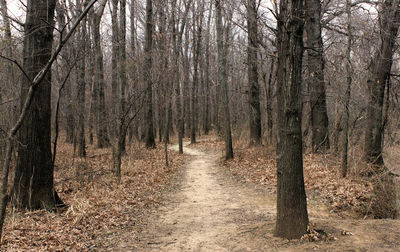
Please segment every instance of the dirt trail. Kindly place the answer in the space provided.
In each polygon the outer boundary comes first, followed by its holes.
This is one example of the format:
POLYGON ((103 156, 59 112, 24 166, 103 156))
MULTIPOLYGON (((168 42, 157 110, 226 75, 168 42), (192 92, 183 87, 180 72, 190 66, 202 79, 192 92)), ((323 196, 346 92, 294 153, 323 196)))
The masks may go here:
POLYGON ((330 214, 326 207, 317 202, 309 201, 308 208, 311 222, 317 223, 317 227, 323 229, 337 237, 337 241, 319 242, 290 241, 273 237, 276 213, 275 204, 275 196, 267 192, 257 190, 253 187, 239 183, 224 169, 219 166, 219 158, 216 154, 204 153, 189 145, 183 150, 191 156, 186 163, 181 175, 176 189, 166 195, 166 202, 149 214, 144 224, 139 226, 140 231, 133 236, 132 231, 137 227, 133 227, 130 232, 126 231, 116 235, 120 241, 116 248, 114 243, 113 251, 277 251, 306 251, 310 250, 325 251, 398 251, 400 247, 400 222, 396 220, 345 220, 330 214), (353 236, 340 236, 343 230, 353 232, 353 236), (132 236, 136 237, 132 242, 132 236))
POLYGON ((148 251, 245 251, 257 249, 257 242, 249 242, 245 239, 246 233, 255 229, 259 223, 273 225, 275 210, 270 198, 252 194, 246 189, 240 186, 224 174, 217 164, 218 156, 204 153, 186 145, 185 152, 191 156, 190 161, 188 161, 181 181, 180 190, 172 197, 171 202, 159 210, 158 217, 143 234, 143 239, 147 244, 147 248, 142 248, 148 251))

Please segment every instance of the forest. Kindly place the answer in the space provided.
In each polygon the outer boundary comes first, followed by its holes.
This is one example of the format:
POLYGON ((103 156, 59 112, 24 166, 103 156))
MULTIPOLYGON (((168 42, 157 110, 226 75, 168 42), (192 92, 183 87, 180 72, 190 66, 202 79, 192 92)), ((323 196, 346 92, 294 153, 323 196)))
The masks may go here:
POLYGON ((0 0, 0 251, 370 251, 400 251, 400 54, 398 50, 400 19, 400 0, 0 0))

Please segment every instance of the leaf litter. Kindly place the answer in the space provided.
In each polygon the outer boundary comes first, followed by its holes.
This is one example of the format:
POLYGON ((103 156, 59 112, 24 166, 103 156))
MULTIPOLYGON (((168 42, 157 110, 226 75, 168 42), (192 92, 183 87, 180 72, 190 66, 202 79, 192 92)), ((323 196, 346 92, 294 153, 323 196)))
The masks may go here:
POLYGON ((5 221, 4 235, 1 248, 2 251, 86 251, 93 250, 98 243, 97 239, 105 233, 114 229, 134 224, 140 221, 140 211, 145 208, 151 207, 158 204, 162 189, 172 182, 172 176, 183 163, 183 157, 173 151, 169 151, 169 167, 165 166, 163 146, 159 145, 156 149, 146 150, 143 146, 131 145, 128 150, 128 154, 124 156, 121 169, 123 178, 118 185, 112 171, 112 160, 111 149, 95 149, 90 146, 87 151, 87 158, 79 158, 73 157, 73 147, 68 144, 59 144, 55 171, 55 187, 61 198, 68 207, 59 209, 54 214, 43 210, 19 212, 9 206, 7 217, 5 221))

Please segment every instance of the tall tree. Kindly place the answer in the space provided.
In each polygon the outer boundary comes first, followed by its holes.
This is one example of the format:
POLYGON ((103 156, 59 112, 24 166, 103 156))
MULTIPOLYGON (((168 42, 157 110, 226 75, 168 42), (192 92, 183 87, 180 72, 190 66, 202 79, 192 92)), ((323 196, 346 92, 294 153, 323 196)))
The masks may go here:
POLYGON ((112 6, 111 12, 112 34, 112 40, 111 69, 111 92, 112 100, 111 107, 112 117, 110 124, 112 129, 110 133, 114 136, 118 134, 116 131, 117 127, 117 123, 116 123, 118 115, 119 109, 119 94, 118 90, 119 86, 119 79, 120 71, 119 73, 120 53, 120 39, 119 35, 120 33, 119 29, 118 16, 118 6, 119 0, 111 0, 112 6))
POLYGON ((303 40, 304 16, 304 0, 281 0, 279 9, 277 42, 278 56, 277 84, 278 125, 276 159, 277 163, 277 219, 275 233, 276 236, 290 239, 299 238, 307 232, 308 218, 306 196, 305 192, 303 170, 301 121, 302 117, 301 94, 302 74, 303 40))
POLYGON ((146 0, 146 17, 145 40, 145 63, 143 67, 144 77, 146 81, 147 85, 146 90, 146 113, 145 117, 146 125, 146 148, 155 148, 155 141, 153 125, 153 90, 152 70, 153 62, 152 58, 153 42, 153 5, 152 0, 146 0))
POLYGON ((205 103, 204 120, 203 127, 205 135, 209 134, 210 128, 210 94, 211 96, 210 89, 210 84, 211 80, 210 75, 210 50, 211 24, 212 10, 213 4, 210 0, 210 5, 207 24, 206 32, 205 45, 205 78, 205 83, 204 87, 205 91, 205 103))
POLYGON ((305 0, 306 16, 305 29, 306 33, 307 59, 306 65, 307 71, 306 79, 310 90, 311 116, 312 149, 313 152, 324 151, 329 149, 328 115, 327 114, 326 97, 324 77, 323 40, 322 42, 321 23, 321 0, 305 0))
POLYGON ((380 38, 380 43, 370 64, 369 69, 369 77, 367 82, 368 90, 367 122, 365 132, 365 145, 364 149, 365 153, 365 158, 367 161, 377 165, 382 165, 383 163, 382 151, 383 133, 383 108, 385 87, 390 79, 390 76, 396 39, 400 23, 400 8, 398 0, 385 0, 382 4, 379 14, 380 38))
POLYGON ((248 57, 248 83, 249 87, 250 123, 250 145, 257 145, 261 144, 261 115, 259 87, 258 74, 258 30, 257 11, 257 7, 256 0, 247 0, 247 21, 248 43, 247 53, 248 57))
POLYGON ((352 77, 351 56, 352 48, 351 50, 352 44, 352 32, 351 27, 352 23, 351 16, 351 0, 346 0, 347 25, 347 31, 348 35, 347 39, 346 66, 346 80, 347 84, 346 91, 344 99, 344 114, 343 123, 344 121, 343 130, 342 153, 341 158, 342 156, 341 169, 341 176, 346 177, 348 169, 348 147, 349 133, 348 135, 349 127, 349 121, 350 113, 349 109, 351 94, 352 77))
POLYGON ((218 67, 218 85, 221 86, 222 92, 222 101, 224 116, 224 128, 225 150, 225 160, 232 159, 234 156, 233 151, 230 118, 229 101, 228 94, 226 66, 226 50, 225 50, 227 46, 225 41, 225 46, 223 40, 224 30, 222 20, 222 11, 221 0, 215 0, 216 12, 216 19, 217 41, 218 67))
MULTIPOLYGON (((126 0, 120 0, 120 13, 119 26, 120 30, 119 34, 120 38, 120 75, 119 98, 119 108, 120 114, 125 114, 126 112, 125 90, 127 85, 127 77, 126 64, 127 60, 126 45, 126 8, 127 4, 126 0)), ((122 153, 125 153, 126 147, 126 133, 121 136, 122 153)))
POLYGON ((196 21, 194 24, 194 58, 193 62, 194 66, 193 81, 191 91, 190 109, 191 117, 191 143, 196 143, 196 135, 197 123, 198 123, 196 119, 198 110, 197 105, 198 100, 197 97, 197 92, 199 81, 199 61, 201 49, 202 39, 203 22, 204 10, 204 1, 202 1, 198 7, 197 15, 195 17, 196 21), (197 32, 196 29, 196 24, 197 22, 197 32))
MULTIPOLYGON (((85 102, 86 80, 86 57, 84 56, 79 59, 78 68, 78 87, 77 94, 78 102, 77 107, 79 108, 77 111, 78 117, 76 139, 77 149, 79 157, 85 157, 86 155, 85 127, 85 102)), ((87 53, 87 43, 86 39, 87 33, 87 17, 82 22, 78 33, 80 37, 78 41, 80 48, 84 54, 87 53)), ((79 1, 79 5, 80 9, 86 8, 87 4, 87 0, 83 1, 79 1)))
MULTIPOLYGON (((53 174, 54 172, 52 163, 51 144, 51 107, 50 103, 51 91, 51 73, 48 72, 42 84, 37 87, 36 95, 34 96, 24 121, 19 132, 19 142, 23 144, 18 145, 18 155, 15 173, 13 192, 14 205, 18 208, 38 209, 42 208, 54 210, 55 206, 53 174)), ((44 67, 50 59, 52 49, 54 16, 56 0, 27 0, 27 7, 23 54, 23 68, 26 74, 21 80, 21 108, 23 106, 33 79, 44 67)))
POLYGON ((94 91, 93 95, 94 101, 96 125, 97 145, 98 148, 102 148, 109 147, 110 143, 108 133, 107 113, 106 109, 105 98, 105 85, 103 59, 103 53, 101 45, 101 41, 100 24, 107 1, 108 0, 103 0, 98 3, 98 7, 94 9, 91 13, 92 19, 91 17, 92 24, 94 55, 95 55, 94 64, 95 62, 94 71, 94 91))

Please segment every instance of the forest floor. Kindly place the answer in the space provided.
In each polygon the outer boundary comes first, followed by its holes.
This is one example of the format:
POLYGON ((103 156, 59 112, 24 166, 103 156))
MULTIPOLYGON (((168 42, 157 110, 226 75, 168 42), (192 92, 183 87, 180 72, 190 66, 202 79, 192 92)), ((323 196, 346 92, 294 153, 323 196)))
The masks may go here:
POLYGON ((304 165, 311 233, 298 240, 279 239, 273 236, 276 213, 276 187, 274 155, 273 150, 263 147, 249 147, 244 144, 235 143, 235 159, 226 163, 222 159, 223 142, 208 137, 193 145, 185 144, 184 155, 178 155, 176 144, 169 149, 170 167, 165 167, 162 144, 153 150, 147 150, 139 145, 131 146, 123 161, 121 184, 117 184, 111 171, 111 150, 88 148, 88 157, 84 159, 74 159, 72 146, 65 144, 60 145, 55 180, 57 191, 69 207, 52 214, 44 211, 18 213, 11 208, 7 217, 1 251, 285 251, 400 251, 400 220, 375 220, 366 215, 361 215, 359 209, 368 209, 372 185, 367 181, 353 176, 343 179, 338 176, 337 163, 332 155, 305 154, 304 165))
MULTIPOLYGON (((299 240, 289 240, 277 238, 273 236, 276 212, 276 200, 273 185, 254 183, 243 183, 243 177, 239 176, 226 166, 222 165, 220 144, 209 140, 196 145, 186 145, 184 151, 188 156, 182 169, 179 173, 177 184, 164 193, 163 201, 160 206, 151 210, 145 217, 142 223, 135 228, 110 234, 108 238, 112 243, 103 243, 99 249, 121 251, 307 251, 311 250, 322 251, 400 251, 400 220, 353 219, 349 214, 338 215, 333 208, 326 206, 320 196, 310 197, 308 201, 308 208, 311 224, 311 234, 305 236, 299 240)), ((171 149, 177 149, 176 145, 171 149)))

